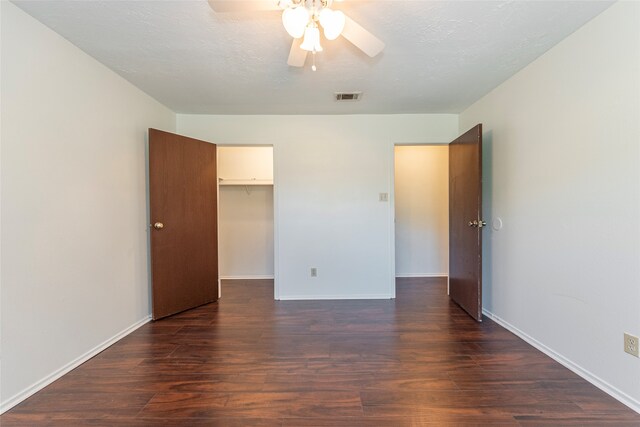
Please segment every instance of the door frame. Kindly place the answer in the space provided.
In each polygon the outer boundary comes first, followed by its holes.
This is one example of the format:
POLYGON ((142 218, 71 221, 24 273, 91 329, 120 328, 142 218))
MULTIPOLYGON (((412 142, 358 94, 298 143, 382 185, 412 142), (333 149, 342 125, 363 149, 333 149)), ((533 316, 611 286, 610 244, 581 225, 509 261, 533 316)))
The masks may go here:
MULTIPOLYGON (((396 298, 396 262, 395 264, 396 253, 395 249, 396 245, 395 224, 395 146, 448 146, 451 141, 446 142, 396 142, 391 144, 390 179, 389 208, 390 228, 390 266, 391 276, 389 284, 389 292, 392 298, 396 298)), ((449 293, 449 273, 447 270, 447 296, 449 293)))
MULTIPOLYGON (((278 184, 279 180, 278 175, 278 154, 277 144, 272 141, 267 140, 263 143, 255 143, 243 142, 235 143, 227 141, 226 142, 216 143, 217 147, 232 147, 236 148, 249 147, 270 147, 274 150, 272 159, 273 165, 273 222, 274 252, 274 300, 280 300, 280 288, 279 284, 280 268, 279 241, 279 203, 278 184)), ((220 208, 219 191, 219 183, 216 188, 218 205, 218 226, 220 217, 219 212, 220 208)), ((220 263, 220 238, 218 241, 218 263, 220 263)), ((219 294, 221 298, 221 279, 218 280, 219 294)))

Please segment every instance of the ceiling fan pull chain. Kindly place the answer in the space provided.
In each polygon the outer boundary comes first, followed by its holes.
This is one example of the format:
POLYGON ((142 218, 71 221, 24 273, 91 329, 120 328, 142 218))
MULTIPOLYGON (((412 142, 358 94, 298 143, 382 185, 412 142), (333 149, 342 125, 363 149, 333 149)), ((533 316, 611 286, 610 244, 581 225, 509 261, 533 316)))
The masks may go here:
POLYGON ((315 49, 312 53, 312 71, 314 71, 314 73, 317 69, 315 62, 316 54, 316 52, 315 49))

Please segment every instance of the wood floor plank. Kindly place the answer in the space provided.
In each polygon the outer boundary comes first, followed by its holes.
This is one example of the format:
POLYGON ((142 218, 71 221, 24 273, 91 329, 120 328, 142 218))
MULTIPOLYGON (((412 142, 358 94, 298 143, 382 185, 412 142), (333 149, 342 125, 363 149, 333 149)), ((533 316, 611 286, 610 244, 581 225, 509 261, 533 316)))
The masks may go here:
MULTIPOLYGON (((78 419, 91 418, 98 419, 130 417, 138 414, 154 395, 154 393, 142 392, 131 392, 124 389, 117 393, 94 392, 90 393, 41 393, 35 398, 31 398, 11 410, 9 415, 17 415, 24 420, 30 420, 26 425, 31 425, 51 419, 78 419)), ((0 426, 5 424, 4 414, 0 421, 0 426)))
POLYGON ((363 416, 362 409, 358 392, 265 392, 251 393, 239 392, 227 394, 216 394, 206 393, 198 394, 176 393, 159 393, 146 405, 140 415, 147 417, 155 416, 188 418, 219 417, 244 417, 248 418, 259 417, 273 418, 292 417, 307 417, 337 415, 348 416, 363 416))
POLYGON ((190 393, 182 392, 180 393, 157 393, 140 412, 139 415, 143 417, 182 418, 215 418, 224 414, 224 408, 230 398, 231 394, 227 393, 190 393))
POLYGON ((601 427, 638 427, 640 424, 637 417, 628 414, 624 415, 598 414, 580 414, 568 413, 566 414, 548 414, 526 415, 518 415, 514 417, 520 426, 578 426, 601 427))
POLYGON ((487 318, 478 324, 446 296, 446 279, 398 279, 397 300, 351 301, 274 301, 272 281, 223 281, 223 297, 217 302, 145 325, 2 416, 0 425, 5 426, 246 426, 350 426, 527 426, 531 425, 640 426, 640 416, 487 318))
POLYGON ((504 427, 512 427, 520 425, 517 421, 508 416, 488 416, 482 421, 472 417, 465 416, 437 417, 427 415, 427 416, 382 417, 368 417, 364 418, 346 417, 304 418, 299 418, 283 419, 283 427, 436 427, 448 427, 452 426, 479 427, 493 426, 504 427))
POLYGON ((384 390, 382 391, 362 391, 361 396, 363 405, 367 414, 392 416, 410 413, 427 413, 435 411, 441 412, 445 411, 455 413, 467 413, 481 410, 509 414, 554 413, 580 413, 582 409, 558 392, 545 392, 536 390, 518 393, 511 390, 492 390, 488 393, 475 391, 461 390, 436 390, 414 392, 400 391, 399 392, 384 390))
POLYGON ((49 419, 30 423, 29 419, 22 419, 16 416, 4 417, 2 427, 9 427, 39 425, 45 425, 49 427, 160 427, 243 427, 282 427, 283 421, 279 419, 261 418, 232 418, 226 417, 204 418, 163 418, 143 417, 98 419, 88 418, 80 420, 68 419, 49 419))
POLYGON ((212 393, 220 393, 240 391, 248 392, 265 390, 266 374, 203 375, 199 374, 161 374, 149 375, 116 373, 110 376, 102 378, 98 381, 90 375, 72 375, 64 381, 58 381, 40 392, 44 394, 71 393, 96 393, 100 392, 119 393, 123 390, 127 390, 131 392, 143 392, 155 394, 161 392, 212 393))

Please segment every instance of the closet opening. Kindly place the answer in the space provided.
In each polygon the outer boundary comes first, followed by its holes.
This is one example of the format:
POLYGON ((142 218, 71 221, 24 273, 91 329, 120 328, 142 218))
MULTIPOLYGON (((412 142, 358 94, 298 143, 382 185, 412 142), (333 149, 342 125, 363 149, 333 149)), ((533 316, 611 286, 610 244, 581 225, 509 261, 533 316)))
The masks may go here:
POLYGON ((447 144, 423 145, 395 145, 394 150, 394 193, 395 227, 395 258, 396 286, 408 285, 415 286, 438 284, 446 285, 448 280, 449 262, 449 148, 447 144))
POLYGON ((274 201, 273 146, 222 146, 218 145, 217 158, 218 166, 218 245, 220 288, 219 295, 226 299, 232 299, 236 294, 241 295, 240 288, 251 287, 251 294, 274 294, 274 201))

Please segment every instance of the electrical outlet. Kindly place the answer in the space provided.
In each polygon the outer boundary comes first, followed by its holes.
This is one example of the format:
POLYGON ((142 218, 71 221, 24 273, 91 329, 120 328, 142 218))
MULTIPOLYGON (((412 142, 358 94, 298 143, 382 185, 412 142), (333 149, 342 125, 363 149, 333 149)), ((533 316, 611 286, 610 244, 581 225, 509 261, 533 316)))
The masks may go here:
POLYGON ((624 334, 624 350, 625 352, 639 358, 639 341, 638 337, 625 333, 624 334))
POLYGON ((311 277, 317 277, 318 273, 317 275, 318 271, 317 273, 317 268, 314 267, 310 269, 310 273, 311 277))

